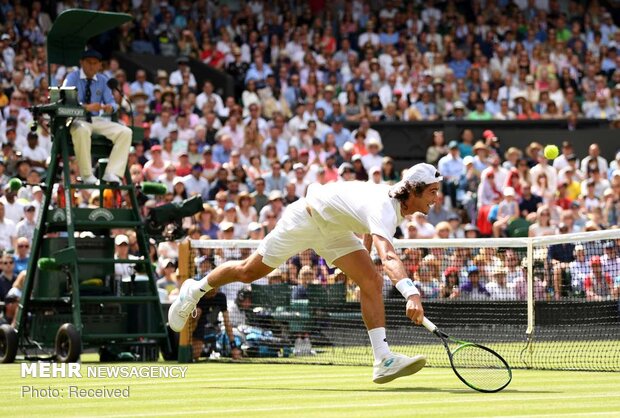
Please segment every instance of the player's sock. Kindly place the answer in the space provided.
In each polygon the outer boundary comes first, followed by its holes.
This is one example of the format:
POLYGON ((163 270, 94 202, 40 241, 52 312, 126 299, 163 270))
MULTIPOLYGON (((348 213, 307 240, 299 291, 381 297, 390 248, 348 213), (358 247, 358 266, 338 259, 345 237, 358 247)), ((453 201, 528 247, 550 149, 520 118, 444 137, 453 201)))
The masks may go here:
POLYGON ((209 285, 208 280, 208 275, 199 281, 198 280, 198 285, 192 289, 192 292, 194 296, 196 296, 200 297, 213 288, 213 287, 209 285))
POLYGON ((378 327, 380 328, 375 328, 368 331, 369 336, 371 341, 375 362, 379 362, 391 353, 386 338, 386 332, 384 327, 378 327))

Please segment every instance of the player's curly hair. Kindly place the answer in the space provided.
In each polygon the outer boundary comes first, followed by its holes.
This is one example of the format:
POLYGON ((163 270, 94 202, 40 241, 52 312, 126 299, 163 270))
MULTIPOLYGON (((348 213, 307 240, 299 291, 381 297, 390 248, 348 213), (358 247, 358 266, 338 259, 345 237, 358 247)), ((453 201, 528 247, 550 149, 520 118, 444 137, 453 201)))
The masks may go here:
POLYGON ((413 194, 420 197, 428 186, 425 182, 415 182, 403 181, 405 182, 400 182, 393 186, 389 193, 389 196, 396 199, 400 202, 403 203, 407 201, 411 194, 413 194))

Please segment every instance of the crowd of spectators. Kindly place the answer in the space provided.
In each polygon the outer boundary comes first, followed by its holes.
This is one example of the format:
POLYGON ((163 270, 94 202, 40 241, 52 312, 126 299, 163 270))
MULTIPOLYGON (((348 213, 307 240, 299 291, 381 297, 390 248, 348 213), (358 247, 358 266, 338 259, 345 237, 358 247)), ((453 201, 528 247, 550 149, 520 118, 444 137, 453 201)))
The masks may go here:
MULTIPOLYGON (((248 2, 172 1, 59 1, 54 11, 35 0, 30 7, 8 0, 0 2, 0 72, 3 87, 0 91, 2 158, 0 162, 0 245, 6 252, 18 252, 21 236, 31 240, 42 199, 41 187, 24 187, 16 194, 6 185, 12 176, 36 185, 44 174, 52 144, 47 120, 40 118, 36 132, 30 132, 32 117, 27 106, 47 102, 48 86, 61 85, 70 68, 55 64, 47 66, 44 41, 54 15, 73 6, 132 13, 134 20, 122 26, 116 36, 97 40, 99 44, 114 45, 122 51, 158 54, 177 61, 178 69, 170 73, 160 69, 151 82, 144 69, 128 75, 113 57, 106 62, 105 74, 118 80, 122 91, 133 100, 133 120, 128 117, 126 103, 116 96, 123 109, 120 119, 144 127, 146 140, 131 149, 128 167, 133 182, 158 181, 166 185, 169 194, 145 201, 144 212, 163 202, 178 201, 199 193, 205 202, 203 212, 185 221, 189 237, 211 239, 259 239, 272 230, 286 205, 304 196, 308 184, 355 180, 394 183, 401 178, 391 157, 382 153, 383 142, 375 123, 383 121, 566 119, 573 128, 579 117, 606 119, 614 129, 620 113, 620 33, 609 12, 597 2, 523 1, 384 1, 296 2, 252 0, 248 2), (192 58, 232 75, 236 94, 225 98, 210 80, 199 85, 188 64, 192 58)), ((562 155, 550 163, 542 154, 542 145, 533 141, 526 149, 502 148, 501 139, 488 129, 479 137, 467 128, 456 138, 447 138, 438 130, 429 141, 427 162, 437 165, 446 180, 429 217, 418 215, 406 221, 396 233, 402 238, 465 238, 487 236, 533 236, 614 228, 620 215, 620 153, 613 162, 602 157, 597 143, 590 146, 588 155, 575 155, 570 143, 562 144, 562 155)), ((454 297, 465 293, 498 294, 503 272, 517 297, 523 297, 508 269, 515 266, 504 251, 495 266, 497 272, 472 279, 482 268, 471 253, 457 273, 461 286, 448 285, 455 272, 434 268, 426 297, 454 297)), ((563 284, 578 249, 550 252, 541 285, 547 294, 564 295, 563 284)), ((177 243, 163 242, 152 253, 165 287, 171 288, 169 271, 178 255, 177 243)), ((318 257, 308 256, 282 267, 288 282, 298 283, 297 273, 309 262, 318 281, 332 276, 318 257)), ((76 193, 76 205, 97 207, 101 198, 96 191, 81 190, 76 193)), ((603 280, 604 297, 617 296, 619 269, 603 280)), ((417 281, 423 283, 430 251, 410 266, 417 281)), ((215 261, 244 256, 240 249, 229 249, 214 255, 215 261)), ((135 234, 128 232, 121 245, 128 245, 130 254, 138 255, 135 234)), ((574 292, 586 293, 593 282, 586 273, 574 292)), ((587 263, 606 261, 602 251, 588 254, 587 263)), ((615 241, 611 241, 616 265, 620 252, 615 241)))

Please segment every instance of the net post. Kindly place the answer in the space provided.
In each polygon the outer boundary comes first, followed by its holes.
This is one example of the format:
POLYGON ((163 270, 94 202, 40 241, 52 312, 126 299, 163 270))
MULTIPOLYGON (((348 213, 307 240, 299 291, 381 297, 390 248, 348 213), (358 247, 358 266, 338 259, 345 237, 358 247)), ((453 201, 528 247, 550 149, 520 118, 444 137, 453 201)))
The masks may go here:
MULTIPOLYGON (((193 262, 191 255, 190 240, 184 240, 179 244, 178 253, 178 278, 177 278, 179 286, 190 277, 190 273, 193 262)), ((180 333, 179 337, 178 356, 178 363, 191 363, 193 358, 190 328, 190 321, 188 321, 180 333)))
MULTIPOLYGON (((533 239, 527 239, 527 321, 528 323, 526 331, 527 347, 529 356, 529 360, 531 360, 533 355, 533 344, 535 321, 535 305, 534 282, 533 274, 534 258, 534 246, 533 239)), ((528 364, 528 368, 532 367, 528 364)))

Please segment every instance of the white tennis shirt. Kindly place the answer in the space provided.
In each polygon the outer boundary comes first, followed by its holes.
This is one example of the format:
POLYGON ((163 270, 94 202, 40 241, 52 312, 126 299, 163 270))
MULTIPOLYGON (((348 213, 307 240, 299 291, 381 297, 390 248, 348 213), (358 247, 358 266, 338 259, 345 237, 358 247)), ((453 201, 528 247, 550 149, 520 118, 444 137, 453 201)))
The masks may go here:
POLYGON ((390 186, 383 184, 377 184, 369 182, 352 181, 350 182, 336 182, 323 185, 314 183, 309 186, 306 197, 307 202, 329 225, 329 230, 340 231, 349 231, 361 234, 375 234, 383 237, 392 242, 396 227, 402 222, 403 218, 400 213, 400 203, 388 195, 390 186))

